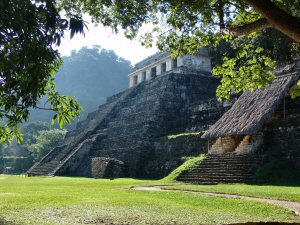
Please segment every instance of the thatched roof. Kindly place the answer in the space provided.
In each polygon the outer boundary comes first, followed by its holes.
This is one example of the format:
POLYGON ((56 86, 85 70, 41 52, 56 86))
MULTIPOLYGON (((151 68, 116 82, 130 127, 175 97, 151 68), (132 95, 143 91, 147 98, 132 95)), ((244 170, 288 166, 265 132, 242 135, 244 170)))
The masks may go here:
POLYGON ((294 73, 285 75, 277 77, 273 83, 269 85, 263 90, 247 91, 243 93, 230 109, 205 133, 202 136, 202 138, 212 138, 229 136, 240 135, 244 135, 255 134, 262 126, 272 115, 284 98, 291 87, 298 80, 299 76, 299 71, 294 73))

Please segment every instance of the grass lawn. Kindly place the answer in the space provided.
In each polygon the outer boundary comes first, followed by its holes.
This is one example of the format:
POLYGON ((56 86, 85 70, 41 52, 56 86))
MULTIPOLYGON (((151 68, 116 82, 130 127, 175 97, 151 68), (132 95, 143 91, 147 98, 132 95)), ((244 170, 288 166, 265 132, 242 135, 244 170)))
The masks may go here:
POLYGON ((283 200, 300 202, 300 186, 283 186, 261 185, 257 185, 235 184, 225 184, 211 185, 177 184, 173 184, 175 185, 162 187, 164 189, 183 190, 203 192, 209 192, 220 193, 233 194, 249 196, 256 197, 261 197, 265 198, 283 200))
MULTIPOLYGON (((12 221, 18 224, 132 224, 220 224, 253 221, 280 221, 295 222, 296 218, 289 210, 280 207, 254 201, 238 199, 229 199, 185 193, 169 192, 157 192, 137 191, 129 190, 129 187, 133 186, 157 184, 157 181, 149 181, 129 179, 104 180, 99 179, 58 177, 52 178, 38 177, 0 176, 0 221, 12 221)), ((227 187, 236 188, 233 185, 227 187)), ((282 189, 283 195, 286 189, 282 189)))

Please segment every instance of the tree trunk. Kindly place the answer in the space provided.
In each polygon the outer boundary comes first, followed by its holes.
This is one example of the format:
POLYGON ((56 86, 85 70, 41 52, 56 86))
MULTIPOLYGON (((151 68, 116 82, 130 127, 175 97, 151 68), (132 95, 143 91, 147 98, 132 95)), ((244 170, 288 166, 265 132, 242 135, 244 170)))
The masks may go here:
POLYGON ((247 3, 254 8, 276 29, 280 31, 291 38, 292 39, 297 42, 300 43, 300 18, 292 16, 292 15, 287 13, 283 10, 281 9, 269 0, 242 0, 247 3))

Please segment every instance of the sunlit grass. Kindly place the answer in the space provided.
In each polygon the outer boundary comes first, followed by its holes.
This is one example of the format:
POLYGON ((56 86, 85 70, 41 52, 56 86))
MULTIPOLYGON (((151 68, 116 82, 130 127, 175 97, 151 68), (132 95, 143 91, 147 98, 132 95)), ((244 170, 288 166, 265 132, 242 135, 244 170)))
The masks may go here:
POLYGON ((153 185, 158 183, 158 181, 150 181, 130 179, 118 179, 112 180, 80 178, 54 177, 56 178, 38 177, 0 176, 0 217, 7 221, 12 221, 21 224, 89 224, 98 222, 100 224, 187 224, 219 224, 252 221, 295 221, 294 215, 288 210, 280 207, 254 201, 238 199, 229 199, 193 194, 173 192, 160 192, 138 191, 130 190, 130 186, 138 186, 153 185))

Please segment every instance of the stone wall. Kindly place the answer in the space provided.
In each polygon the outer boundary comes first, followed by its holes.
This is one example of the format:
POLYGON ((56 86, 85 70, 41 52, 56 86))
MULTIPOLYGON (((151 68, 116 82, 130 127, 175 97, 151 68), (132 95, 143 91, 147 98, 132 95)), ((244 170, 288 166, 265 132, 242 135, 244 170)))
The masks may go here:
POLYGON ((160 178, 165 176, 169 174, 173 170, 184 162, 188 157, 192 157, 207 153, 208 146, 207 145, 207 140, 201 138, 202 131, 198 134, 194 134, 184 133, 177 136, 172 137, 173 135, 162 137, 157 139, 153 144, 153 152, 152 157, 148 159, 147 163, 145 165, 145 173, 148 177, 153 178, 160 178))
POLYGON ((273 155, 278 158, 291 162, 298 170, 300 173, 300 99, 294 100, 287 96, 285 100, 285 107, 283 102, 273 116, 270 120, 264 127, 263 129, 265 137, 264 138, 264 143, 262 151, 269 155, 273 155))
POLYGON ((183 65, 189 68, 191 68, 195 70, 198 70, 210 72, 211 70, 211 58, 206 56, 200 55, 193 55, 195 56, 189 55, 187 55, 183 57, 183 65))
POLYGON ((201 50, 200 54, 192 55, 186 55, 179 57, 175 59, 172 59, 170 52, 164 52, 158 53, 150 57, 135 65, 134 71, 129 75, 129 87, 132 87, 146 80, 152 79, 152 77, 157 76, 163 75, 168 72, 175 70, 179 67, 184 67, 194 71, 211 72, 211 57, 208 56, 207 50, 201 50), (155 71, 155 75, 151 73, 153 69, 155 71))

